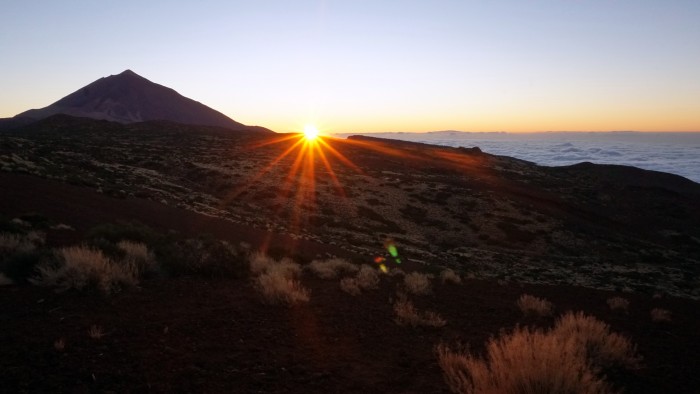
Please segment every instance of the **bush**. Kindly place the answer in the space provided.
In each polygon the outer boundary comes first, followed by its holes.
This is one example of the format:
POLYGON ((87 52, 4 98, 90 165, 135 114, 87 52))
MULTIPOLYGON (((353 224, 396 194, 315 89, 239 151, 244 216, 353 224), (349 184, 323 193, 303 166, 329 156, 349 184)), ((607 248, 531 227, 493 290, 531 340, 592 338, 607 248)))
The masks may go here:
POLYGON ((120 264, 105 256, 101 251, 82 246, 76 246, 59 249, 56 253, 59 260, 51 264, 39 265, 38 270, 39 276, 29 280, 36 285, 56 287, 59 292, 73 288, 79 290, 89 287, 95 287, 107 295, 126 286, 132 286, 138 283, 138 273, 135 267, 127 262, 120 264))
POLYGON ((650 312, 650 314, 652 321, 657 322, 667 322, 671 321, 671 312, 665 309, 659 308, 653 308, 650 312))
POLYGON ((172 275, 194 275, 214 278, 223 277, 232 277, 239 278, 247 276, 248 268, 245 255, 236 248, 227 242, 208 237, 201 237, 197 239, 177 240, 168 238, 156 244, 154 252, 163 269, 172 275))
POLYGON ((7 233, 2 233, 0 236, 0 258, 17 253, 25 253, 34 251, 37 247, 37 243, 43 244, 43 239, 36 233, 29 233, 33 235, 23 235, 7 233))
POLYGON ((362 289, 368 290, 377 288, 380 281, 379 275, 377 270, 371 266, 367 265, 362 265, 359 270, 356 277, 357 285, 362 289))
POLYGON ((120 241, 117 245, 118 248, 123 251, 125 255, 124 258, 127 263, 133 265, 135 268, 139 277, 141 277, 146 274, 154 272, 157 267, 153 253, 148 248, 145 244, 128 241, 120 241))
POLYGON ((322 260, 314 260, 308 265, 308 269, 315 273, 319 278, 326 279, 334 279, 344 273, 354 273, 359 270, 358 266, 343 259, 333 258, 334 259, 322 260))
POLYGON ((347 277, 340 280, 340 288, 345 292, 351 295, 356 296, 362 293, 361 289, 356 278, 352 277, 347 277))
POLYGON ((445 379, 452 391, 459 393, 611 393, 611 388, 604 380, 601 368, 613 365, 636 366, 639 359, 634 354, 634 349, 627 339, 617 334, 610 333, 607 325, 581 313, 568 313, 558 320, 553 330, 545 331, 517 327, 513 332, 490 340, 487 345, 485 358, 476 357, 461 349, 453 350, 443 343, 436 347, 437 357, 445 379))
POLYGON ((389 270, 388 275, 391 277, 400 276, 404 276, 406 275, 404 271, 400 268, 393 268, 389 270))
POLYGON ((607 299, 607 303, 612 311, 622 311, 626 312, 627 311, 629 306, 629 302, 628 300, 621 297, 614 297, 607 299))
POLYGON ((360 295, 363 290, 377 289, 380 281, 380 278, 377 270, 371 266, 367 265, 362 265, 359 269, 356 276, 344 278, 340 281, 340 286, 342 290, 354 296, 360 295))
POLYGON ((425 295, 431 293, 431 283, 429 278, 427 275, 417 272, 413 272, 404 276, 404 286, 406 290, 410 293, 417 295, 425 295))
POLYGON ((550 316, 553 311, 553 304, 547 300, 535 297, 527 294, 523 294, 517 301, 517 305, 523 313, 527 316, 527 315, 550 316))
POLYGON ((250 272, 255 275, 258 275, 272 270, 283 271, 286 276, 295 277, 301 274, 302 268, 299 264, 295 263, 290 259, 284 258, 277 260, 261 252, 257 252, 250 256, 249 260, 250 272))
POLYGON ((451 269, 446 269, 440 272, 440 279, 443 284, 447 282, 449 282, 455 284, 461 284, 462 281, 460 277, 457 273, 451 269))
POLYGON ((294 304, 309 301, 309 297, 310 291, 302 286, 297 278, 301 273, 302 269, 300 265, 285 259, 281 261, 276 261, 269 257, 261 253, 251 256, 250 263, 251 271, 258 276, 254 278, 254 283, 256 287, 268 302, 273 303, 280 303, 294 304))
POLYGON ((628 339, 616 333, 611 333, 608 325, 591 316, 587 316, 581 312, 575 313, 569 312, 558 319, 551 333, 562 338, 574 338, 585 351, 588 358, 596 365, 606 367, 617 365, 633 368, 639 365, 640 358, 636 356, 636 349, 628 339))
POLYGON ((543 393, 580 394, 607 393, 611 391, 602 379, 598 378, 586 360, 584 355, 573 339, 563 340, 557 336, 549 335, 537 330, 533 331, 518 328, 513 333, 488 341, 486 360, 476 357, 464 351, 454 351, 442 343, 437 348, 438 363, 443 371, 443 375, 450 389, 456 393, 505 393, 543 393))
POLYGON ((399 297, 399 299, 395 302, 393 307, 395 314, 395 322, 400 325, 410 325, 414 327, 418 326, 441 327, 445 325, 446 321, 437 313, 430 311, 421 312, 416 309, 411 301, 408 300, 404 297, 399 297))

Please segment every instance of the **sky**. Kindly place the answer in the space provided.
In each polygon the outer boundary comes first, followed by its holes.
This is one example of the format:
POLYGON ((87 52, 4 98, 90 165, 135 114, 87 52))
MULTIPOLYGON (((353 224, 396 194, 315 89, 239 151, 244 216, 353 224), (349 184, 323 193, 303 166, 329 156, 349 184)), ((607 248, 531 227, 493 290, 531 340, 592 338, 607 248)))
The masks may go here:
POLYGON ((332 1, 188 1, 2 0, 0 10, 0 117, 10 117, 31 108, 42 108, 97 79, 130 69, 149 80, 172 88, 243 123, 264 126, 279 132, 299 131, 309 122, 327 133, 443 130, 524 132, 557 130, 576 131, 636 130, 641 131, 700 131, 700 0, 578 0, 332 1))

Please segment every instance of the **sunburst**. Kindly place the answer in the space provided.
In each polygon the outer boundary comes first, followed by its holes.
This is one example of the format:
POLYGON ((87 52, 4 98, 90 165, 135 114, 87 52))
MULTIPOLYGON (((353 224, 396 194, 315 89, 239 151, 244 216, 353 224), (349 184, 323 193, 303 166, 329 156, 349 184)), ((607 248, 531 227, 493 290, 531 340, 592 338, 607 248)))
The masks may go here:
POLYGON ((281 153, 271 158, 264 166, 250 176, 246 182, 227 196, 224 202, 231 201, 241 195, 253 185, 260 182, 276 170, 283 169, 283 177, 276 197, 280 203, 275 213, 279 214, 289 201, 293 202, 292 215, 286 227, 293 232, 302 230, 302 223, 312 214, 317 205, 316 201, 318 177, 327 177, 335 190, 337 195, 343 197, 347 194, 337 175, 338 165, 348 168, 358 173, 364 173, 361 169, 333 146, 344 141, 331 137, 322 135, 314 125, 308 124, 303 128, 303 133, 295 133, 283 134, 250 146, 251 150, 279 144, 281 153))

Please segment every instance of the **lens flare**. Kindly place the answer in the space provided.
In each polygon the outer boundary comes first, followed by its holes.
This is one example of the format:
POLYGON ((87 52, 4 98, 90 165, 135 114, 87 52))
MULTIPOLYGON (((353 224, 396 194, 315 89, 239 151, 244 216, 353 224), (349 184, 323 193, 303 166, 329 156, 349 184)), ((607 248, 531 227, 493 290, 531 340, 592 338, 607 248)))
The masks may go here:
POLYGON ((394 260, 395 263, 400 264, 401 264, 401 259, 399 255, 397 246, 396 245, 392 239, 388 239, 384 242, 384 246, 389 254, 394 260))

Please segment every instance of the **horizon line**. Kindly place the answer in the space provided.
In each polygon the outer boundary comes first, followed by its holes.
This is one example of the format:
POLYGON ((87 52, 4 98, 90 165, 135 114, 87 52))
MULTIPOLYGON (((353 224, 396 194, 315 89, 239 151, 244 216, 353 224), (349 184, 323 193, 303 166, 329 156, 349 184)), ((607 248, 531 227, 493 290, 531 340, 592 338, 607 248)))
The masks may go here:
POLYGON ((648 133, 700 133, 700 130, 692 131, 665 130, 663 131, 657 130, 649 131, 627 130, 607 130, 603 131, 581 130, 553 130, 531 131, 472 131, 450 130, 439 130, 435 131, 367 131, 345 132, 331 132, 327 135, 341 135, 364 134, 429 134, 454 133, 477 134, 534 134, 557 133, 637 133, 641 134, 648 133))

